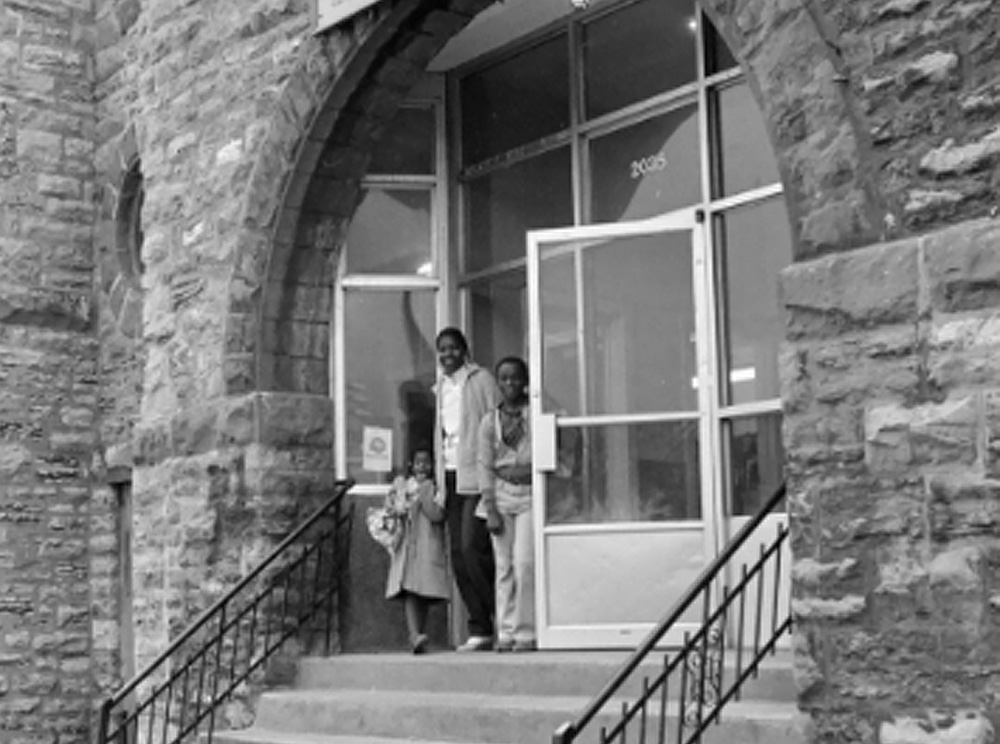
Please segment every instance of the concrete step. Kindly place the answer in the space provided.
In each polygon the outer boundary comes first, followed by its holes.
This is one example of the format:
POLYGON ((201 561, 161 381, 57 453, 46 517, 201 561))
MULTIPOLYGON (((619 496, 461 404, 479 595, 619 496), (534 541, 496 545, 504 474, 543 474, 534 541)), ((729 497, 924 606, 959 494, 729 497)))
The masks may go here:
POLYGON ((296 734, 278 731, 255 728, 245 730, 216 732, 213 738, 214 744, 476 744, 472 742, 454 742, 430 741, 408 738, 404 740, 394 738, 359 736, 348 736, 317 734, 296 734))
MULTIPOLYGON (((528 654, 462 653, 444 652, 418 656, 407 654, 349 654, 329 658, 309 657, 301 660, 295 686, 300 689, 340 689, 472 692, 491 695, 553 695, 591 697, 598 693, 628 657, 625 652, 540 651, 528 654)), ((765 659, 756 679, 751 679, 745 684, 742 695, 745 700, 785 702, 796 700, 790 653, 779 654, 765 659)), ((635 696, 641 688, 642 675, 634 675, 632 681, 620 692, 623 697, 635 696)), ((661 670, 662 658, 642 664, 642 670, 651 677, 661 670)), ((735 657, 727 657, 723 680, 731 680, 735 669, 735 657)), ((672 681, 672 697, 680 686, 672 681)))
MULTIPOLYGON (((255 726, 256 732, 277 731, 292 734, 318 734, 335 733, 341 737, 382 737, 391 739, 456 742, 468 742, 471 736, 480 744, 522 744, 547 742, 556 728, 579 712, 587 702, 587 697, 550 695, 504 695, 447 691, 341 690, 291 689, 264 693, 260 700, 255 726)), ((796 724, 795 707, 790 703, 743 703, 730 704, 720 724, 711 727, 703 739, 706 744, 801 744, 803 738, 796 724)), ((600 714, 593 734, 581 741, 595 741, 600 725, 609 725, 617 718, 613 712, 600 714)), ((612 700, 610 712, 621 707, 612 700)))

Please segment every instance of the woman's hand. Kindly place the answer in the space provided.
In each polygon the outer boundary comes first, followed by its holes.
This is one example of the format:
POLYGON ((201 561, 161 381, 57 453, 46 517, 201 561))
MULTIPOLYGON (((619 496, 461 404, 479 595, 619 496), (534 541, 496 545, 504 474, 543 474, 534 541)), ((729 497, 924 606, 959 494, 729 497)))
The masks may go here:
POLYGON ((500 514, 495 505, 487 506, 486 526, 488 531, 489 532, 494 535, 500 535, 503 531, 503 521, 500 514))

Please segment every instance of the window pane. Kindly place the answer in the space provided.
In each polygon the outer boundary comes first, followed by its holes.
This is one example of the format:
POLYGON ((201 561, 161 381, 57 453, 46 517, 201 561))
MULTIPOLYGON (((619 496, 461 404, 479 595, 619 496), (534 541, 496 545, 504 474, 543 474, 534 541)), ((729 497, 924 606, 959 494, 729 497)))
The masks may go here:
POLYGON ((362 445, 365 426, 392 430, 392 465, 396 473, 403 473, 411 451, 416 447, 433 445, 434 399, 431 390, 435 380, 436 359, 433 346, 435 327, 435 293, 428 291, 349 291, 345 293, 345 314, 347 451, 348 474, 360 483, 389 483, 393 474, 367 471, 363 468, 362 445))
POLYGON ((705 32, 705 42, 706 74, 711 75, 737 66, 736 61, 725 42, 705 16, 702 16, 702 21, 705 32))
POLYGON ((400 109, 392 120, 383 136, 375 148, 369 170, 373 174, 420 175, 432 175, 435 171, 435 128, 434 109, 405 107, 400 109))
POLYGON ((778 273, 792 261, 789 223, 782 198, 779 197, 728 211, 717 219, 717 239, 720 243, 725 311, 727 348, 724 367, 728 367, 729 383, 721 387, 729 392, 727 403, 734 404, 777 398, 780 394, 777 364, 778 350, 784 334, 784 318, 778 294, 778 273))
POLYGON ((693 2, 665 2, 661 0, 643 0, 601 17, 585 26, 583 47, 587 118, 593 118, 693 81, 696 77, 696 35, 695 10, 693 2))
POLYGON ((352 273, 411 274, 431 275, 431 202, 432 192, 428 190, 371 188, 364 192, 362 201, 355 213, 347 235, 347 272, 352 273))
POLYGON ((567 415, 580 415, 582 411, 579 381, 579 357, 577 337, 577 311, 574 266, 574 256, 565 254, 557 257, 544 259, 539 268, 539 292, 543 380, 541 401, 543 409, 548 412, 562 412, 567 415))
POLYGON ((517 271, 471 285, 469 291, 472 319, 472 337, 477 361, 491 366, 504 357, 512 354, 527 358, 527 341, 525 317, 526 298, 525 291, 525 275, 523 271, 517 271))
POLYGON ((714 152, 714 169, 722 181, 715 187, 716 195, 729 195, 778 182, 780 178, 775 157, 762 115, 746 82, 714 91, 712 98, 718 119, 719 147, 714 152))
POLYGON ((698 520, 701 516, 698 421, 681 421, 559 429, 559 468, 548 476, 546 489, 547 511, 546 519, 549 524, 687 520, 698 520))
POLYGON ((734 419, 726 423, 730 457, 731 515, 755 515, 767 499, 775 493, 783 481, 783 471, 784 457, 781 426, 782 422, 781 413, 775 413, 734 419))
POLYGON ((472 74, 461 81, 460 94, 462 115, 463 163, 469 165, 565 129, 569 126, 569 76, 567 42, 563 34, 481 71, 472 74))
POLYGON ((485 175, 470 183, 468 189, 469 213, 469 236, 466 269, 472 271, 482 269, 500 261, 524 258, 526 233, 529 229, 571 225, 573 221, 570 156, 568 148, 563 148, 485 175))
POLYGON ((591 143, 591 219, 595 222, 614 222, 619 220, 644 218, 693 204, 701 197, 697 106, 690 105, 601 137, 591 143))
POLYGON ((695 380, 697 371, 690 232, 612 239, 584 251, 584 303, 588 415, 694 410, 697 404, 695 380))

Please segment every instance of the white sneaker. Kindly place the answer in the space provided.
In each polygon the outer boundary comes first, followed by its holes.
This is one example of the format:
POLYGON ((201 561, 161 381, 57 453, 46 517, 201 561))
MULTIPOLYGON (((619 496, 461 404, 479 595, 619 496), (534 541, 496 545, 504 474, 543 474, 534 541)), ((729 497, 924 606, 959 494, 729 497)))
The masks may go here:
POLYGON ((461 652, 484 651, 490 651, 493 647, 493 641, 491 637, 485 636, 479 636, 473 635, 468 638, 466 642, 457 648, 456 651, 461 652))

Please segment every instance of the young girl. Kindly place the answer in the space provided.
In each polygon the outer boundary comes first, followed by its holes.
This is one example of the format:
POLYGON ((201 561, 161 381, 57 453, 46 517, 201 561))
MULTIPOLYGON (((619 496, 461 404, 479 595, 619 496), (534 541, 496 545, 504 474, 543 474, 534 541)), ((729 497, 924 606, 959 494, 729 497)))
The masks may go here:
POLYGON ((492 537, 496 567, 497 651, 532 651, 536 646, 534 604, 535 600, 531 476, 531 442, 527 411, 528 370, 525 361, 518 357, 508 357, 498 362, 496 376, 502 400, 498 407, 483 417, 479 434, 479 477, 482 490, 482 511, 492 537))
POLYGON ((425 633, 428 609, 434 602, 448 599, 450 587, 446 567, 443 521, 445 517, 444 509, 436 500, 436 488, 432 479, 433 459, 430 450, 420 449, 413 453, 410 478, 397 477, 387 497, 387 508, 404 516, 403 536, 395 550, 391 551, 391 561, 388 575, 386 597, 403 600, 412 653, 419 654, 426 652, 428 638, 425 633))

